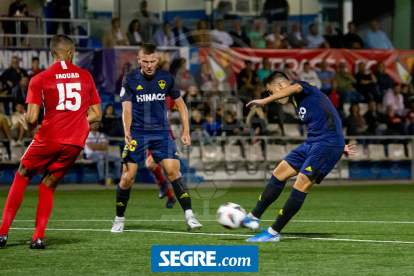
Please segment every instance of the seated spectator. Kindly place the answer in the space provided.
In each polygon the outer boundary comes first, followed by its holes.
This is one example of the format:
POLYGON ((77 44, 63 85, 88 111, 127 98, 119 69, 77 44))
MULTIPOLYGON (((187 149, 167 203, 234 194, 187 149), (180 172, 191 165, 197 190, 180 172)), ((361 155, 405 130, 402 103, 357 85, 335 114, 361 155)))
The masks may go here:
POLYGON ((124 131, 123 127, 122 118, 118 116, 116 116, 114 111, 114 107, 112 104, 108 104, 105 108, 105 109, 103 113, 101 124, 101 128, 102 132, 112 137, 123 137, 124 135, 124 131))
POLYGON ((360 92, 364 97, 364 102, 369 102, 373 100, 374 100, 378 103, 382 102, 381 101, 381 97, 379 97, 377 90, 377 85, 376 87, 377 80, 374 74, 369 70, 368 71, 365 69, 365 65, 362 61, 358 65, 358 73, 354 76, 357 81, 357 82, 355 86, 358 92, 360 92))
POLYGON ((114 48, 114 46, 121 45, 128 45, 128 40, 126 34, 121 30, 120 26, 120 22, 119 18, 114 18, 111 20, 112 26, 112 28, 104 33, 103 40, 103 48, 114 48))
POLYGON ((14 137, 18 141, 11 141, 11 147, 20 147, 24 145, 23 140, 23 138, 27 137, 29 138, 33 138, 32 132, 30 131, 26 131, 20 121, 21 116, 26 112, 25 108, 23 104, 18 104, 14 107, 16 111, 11 115, 11 122, 12 126, 11 127, 11 131, 14 137))
POLYGON ((409 108, 411 107, 411 102, 414 97, 413 93, 410 90, 410 86, 409 86, 406 84, 402 84, 401 87, 401 94, 403 97, 404 107, 408 109, 409 108))
POLYGON ((381 61, 377 63, 376 67, 375 76, 377 80, 377 84, 379 92, 379 94, 383 97, 388 90, 389 89, 393 87, 394 81, 388 73, 386 73, 385 63, 381 61))
POLYGON ((387 107, 386 105, 387 125, 387 135, 405 135, 405 130, 402 117, 394 113, 393 107, 392 105, 388 105, 387 107))
POLYGON ((391 42, 387 36, 383 31, 379 30, 378 29, 378 22, 374 20, 370 22, 370 29, 366 34, 365 40, 365 44, 366 48, 371 49, 392 49, 394 48, 391 42))
POLYGON ((23 76, 20 81, 19 84, 12 89, 13 105, 15 106, 18 104, 20 104, 24 106, 26 102, 26 98, 29 84, 29 79, 27 76, 23 76))
POLYGON ((387 111, 388 106, 391 106, 393 113, 395 113, 400 116, 402 115, 405 107, 404 106, 404 100, 402 95, 401 94, 401 86, 398 82, 393 85, 393 88, 388 90, 384 97, 383 102, 383 108, 384 112, 388 112, 387 111))
POLYGON ((326 41, 322 36, 318 34, 317 25, 314 23, 312 23, 309 27, 310 33, 306 38, 307 44, 307 48, 313 49, 324 48, 329 48, 329 44, 326 41))
POLYGON ((232 27, 232 31, 229 33, 231 37, 232 37, 234 42, 232 46, 231 44, 231 47, 242 47, 246 48, 250 47, 251 42, 250 41, 249 37, 242 30, 241 24, 239 20, 234 20, 233 23, 232 27))
MULTIPOLYGON (((98 131, 99 127, 99 123, 97 122, 90 125, 90 132, 88 136, 84 150, 87 159, 97 162, 97 167, 99 178, 99 182, 101 185, 105 185, 105 156, 107 145, 104 134, 98 131)), ((113 162, 115 167, 114 178, 113 183, 119 183, 121 175, 121 167, 122 163, 120 158, 112 155, 108 155, 108 161, 113 162)))
POLYGON ((343 125, 344 130, 348 136, 364 135, 368 127, 364 119, 361 115, 360 113, 360 109, 358 104, 352 104, 350 108, 350 115, 344 120, 343 125))
POLYGON ((270 68, 270 64, 269 59, 268 57, 264 57, 262 60, 262 68, 258 69, 257 74, 258 77, 261 82, 263 81, 263 79, 270 75, 270 74, 272 71, 270 68))
POLYGON ((209 133, 205 130, 205 125, 204 127, 205 120, 203 120, 200 112, 198 109, 194 109, 191 114, 190 127, 191 133, 190 131, 190 136, 192 140, 197 140, 199 141, 201 145, 213 144, 213 141, 209 133))
POLYGON ((204 124, 204 128, 212 138, 213 137, 220 135, 221 131, 221 124, 217 122, 211 113, 208 113, 206 117, 206 121, 204 124))
POLYGON ((368 110, 364 115, 365 122, 366 122, 368 126, 367 131, 370 135, 379 135, 383 134, 383 131, 387 129, 387 120, 386 116, 382 113, 377 111, 377 103, 374 101, 370 101, 368 105, 368 110))
POLYGON ((320 71, 317 72, 318 78, 320 79, 321 83, 322 84, 320 89, 323 93, 329 97, 330 94, 332 89, 331 87, 331 83, 333 79, 334 76, 332 72, 328 70, 328 65, 326 61, 327 60, 322 60, 322 62, 320 64, 320 71))
MULTIPOLYGON (((186 62, 187 62, 185 58, 179 58, 181 59, 177 59, 175 63, 177 63, 178 64, 174 64, 175 69, 171 69, 173 76, 175 76, 176 84, 180 90, 187 90, 189 86, 194 85, 195 85, 195 82, 193 77, 192 76, 190 71, 186 69, 186 62)), ((172 64, 171 67, 173 67, 172 64)))
POLYGON ((239 74, 238 73, 237 81, 238 95, 244 98, 242 100, 250 101, 252 99, 253 99, 256 88, 259 83, 260 85, 260 80, 258 79, 257 74, 253 69, 252 67, 252 63, 250 60, 246 60, 245 63, 245 68, 241 70, 239 74), (253 95, 251 94, 253 91, 253 95))
POLYGON ((266 44, 266 48, 277 49, 281 48, 282 46, 282 40, 286 37, 281 34, 281 28, 278 24, 277 26, 275 26, 273 33, 270 34, 265 37, 266 44))
POLYGON ((212 75, 209 66, 207 62, 203 62, 200 64, 200 68, 199 70, 196 74, 195 77, 195 81, 199 90, 203 92, 206 91, 211 91, 212 87, 212 75))
POLYGON ((346 71, 346 64, 343 60, 342 62, 340 62, 338 71, 336 72, 335 79, 337 83, 338 91, 340 99, 340 103, 359 103, 363 102, 364 98, 363 95, 356 91, 353 85, 356 84, 356 80, 352 75, 350 72, 346 71))
POLYGON ((316 72, 315 71, 311 69, 310 64, 309 62, 305 62, 303 66, 303 70, 299 73, 298 78, 300 81, 304 81, 309 82, 315 85, 316 87, 321 88, 321 83, 316 72))
POLYGON ((173 23, 174 23, 174 27, 172 30, 174 34, 175 40, 175 46, 182 46, 180 47, 190 46, 195 43, 194 42, 193 37, 192 38, 190 30, 185 27, 183 27, 183 23, 182 18, 178 17, 175 17, 173 23))
POLYGON ((215 23, 215 29, 210 32, 210 36, 212 45, 214 47, 229 47, 233 44, 233 40, 231 36, 225 31, 224 30, 224 24, 223 20, 216 20, 215 23))
POLYGON ((407 134, 410 135, 414 135, 414 100, 411 100, 410 105, 411 105, 409 110, 408 111, 406 115, 406 121, 408 126, 407 127, 407 134))
POLYGON ((173 33, 171 30, 171 26, 169 22, 164 22, 161 28, 160 28, 154 33, 153 38, 153 43, 157 46, 174 46, 176 42, 175 43, 175 38, 173 33))
POLYGON ((194 40, 198 47, 207 47, 211 46, 210 34, 210 30, 208 28, 207 23, 205 20, 201 20, 197 23, 197 26, 196 30, 193 31, 192 35, 194 39, 194 40))
POLYGON ((143 44, 144 42, 140 33, 140 27, 141 29, 140 21, 137 19, 133 19, 135 20, 132 20, 130 24, 129 24, 127 36, 129 43, 129 45, 134 46, 139 46, 143 44))
POLYGON ((0 77, 0 80, 3 86, 3 90, 8 90, 10 94, 12 92, 12 88, 16 86, 20 83, 20 81, 23 76, 27 76, 27 71, 19 67, 19 59, 17 56, 13 56, 11 60, 11 67, 5 70, 0 77))
POLYGON ((266 45, 264 37, 263 26, 263 22, 260 20, 256 20, 254 23, 254 30, 248 33, 247 35, 249 38, 251 42, 251 47, 254 48, 265 48, 266 45))
POLYGON ((343 37, 343 41, 345 48, 350 49, 360 49, 364 48, 364 44, 362 39, 356 32, 355 24, 351 21, 348 24, 348 33, 343 37))
POLYGON ((298 22, 294 22, 292 26, 292 31, 289 33, 288 33, 287 37, 289 45, 293 48, 304 48, 302 47, 306 45, 306 42, 302 37, 300 30, 300 25, 298 22))
POLYGON ((42 72, 43 70, 40 69, 39 64, 39 58, 35 57, 33 58, 32 59, 32 67, 27 72, 29 79, 29 80, 34 76, 42 72))
POLYGON ((204 104, 203 99, 199 91, 196 86, 193 85, 188 88, 185 98, 184 96, 184 100, 189 110, 195 110, 193 109, 203 110, 203 108, 204 104))
POLYGON ((11 126, 11 122, 9 117, 2 113, 0 113, 0 139, 7 139, 11 144, 12 142, 14 147, 15 145, 15 141, 13 140, 13 136, 10 128, 11 126))
POLYGON ((235 119, 235 117, 233 113, 229 111, 227 111, 225 121, 223 125, 222 126, 222 134, 226 136, 238 136, 242 135, 241 122, 235 119))
MULTIPOLYGON (((252 117, 249 124, 246 123, 246 125, 250 126, 250 136, 253 137, 258 136, 262 136, 267 135, 267 129, 266 122, 264 118, 260 118, 256 113, 256 115, 252 117)), ((257 140, 253 140, 253 144, 255 144, 257 140)))
POLYGON ((326 25, 325 29, 325 33, 324 38, 326 41, 330 46, 330 48, 344 48, 344 46, 342 40, 342 36, 337 34, 338 35, 334 35, 334 29, 332 23, 330 23, 326 25))

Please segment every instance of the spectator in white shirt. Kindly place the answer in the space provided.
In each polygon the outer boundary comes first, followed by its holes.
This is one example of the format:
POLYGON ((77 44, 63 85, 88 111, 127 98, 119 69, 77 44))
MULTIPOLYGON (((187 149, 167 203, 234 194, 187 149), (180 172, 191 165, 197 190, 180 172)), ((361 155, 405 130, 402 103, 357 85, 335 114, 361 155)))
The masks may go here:
POLYGON ((281 34, 281 27, 277 25, 278 26, 275 26, 274 32, 270 34, 265 37, 266 43, 266 48, 271 48, 276 49, 281 48, 281 46, 282 40, 286 37, 281 34))
POLYGON ((388 89, 388 90, 384 97, 383 102, 383 112, 385 113, 387 112, 387 108, 390 104, 391 105, 394 112, 400 116, 402 115, 404 110, 404 106, 403 97, 401 93, 401 86, 399 83, 395 83, 392 89, 388 89))
POLYGON ((324 37, 318 34, 317 25, 314 23, 309 26, 310 33, 306 38, 308 45, 307 43, 307 47, 311 49, 324 48, 329 48, 329 44, 325 41, 324 37))
POLYGON ((214 47, 229 47, 233 44, 233 40, 231 36, 225 31, 224 30, 224 25, 223 20, 216 20, 215 23, 215 29, 210 32, 210 36, 213 48, 214 47))
POLYGON ((313 84, 319 88, 321 88, 321 82, 318 77, 317 73, 313 70, 311 68, 309 62, 305 62, 303 66, 303 70, 299 73, 298 78, 300 81, 304 81, 309 82, 313 84))
MULTIPOLYGON (((84 150, 87 159, 97 162, 97 167, 99 178, 99 183, 103 185, 105 184, 105 172, 104 168, 105 162, 105 154, 107 146, 104 134, 98 131, 99 127, 99 123, 97 122, 90 125, 90 132, 88 136, 84 150)), ((115 170, 114 175, 114 183, 118 183, 120 181, 121 173, 121 161, 119 157, 112 155, 108 155, 108 162, 114 162, 115 170)))
POLYGON ((139 46, 143 44, 143 42, 142 37, 140 33, 140 29, 141 25, 140 26, 140 21, 136 19, 134 19, 130 24, 128 30, 127 36, 129 41, 129 44, 135 46, 139 46))

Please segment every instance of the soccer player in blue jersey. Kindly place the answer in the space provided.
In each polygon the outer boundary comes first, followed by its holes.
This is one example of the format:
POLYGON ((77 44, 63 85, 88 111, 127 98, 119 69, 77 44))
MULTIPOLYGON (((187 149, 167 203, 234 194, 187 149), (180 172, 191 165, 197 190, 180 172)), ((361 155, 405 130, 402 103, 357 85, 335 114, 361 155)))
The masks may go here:
POLYGON ((123 159, 123 173, 117 189, 116 202, 116 218, 111 232, 123 232, 125 219, 124 215, 130 195, 131 187, 134 182, 138 167, 138 163, 146 158, 147 148, 150 151, 155 162, 163 166, 167 176, 173 187, 176 197, 184 211, 188 230, 199 229, 203 226, 196 220, 192 211, 190 195, 186 184, 181 177, 179 157, 176 145, 170 134, 170 127, 167 115, 166 95, 171 97, 176 105, 184 128, 181 140, 185 147, 191 145, 191 140, 189 134, 189 128, 188 111, 179 91, 176 87, 173 76, 168 72, 156 68, 159 58, 157 47, 151 44, 143 44, 139 50, 137 59, 141 66, 126 75, 123 80, 120 96, 122 103, 124 132, 125 130, 125 147, 122 155, 123 159))
POLYGON ((280 240, 280 232, 301 207, 309 190, 315 182, 319 184, 334 167, 344 153, 351 155, 355 154, 354 146, 345 144, 340 118, 332 103, 314 84, 301 81, 291 83, 286 75, 282 72, 274 71, 263 82, 270 94, 268 98, 250 101, 247 106, 254 104, 263 105, 276 101, 282 104, 292 101, 300 118, 307 127, 307 140, 289 154, 277 167, 264 191, 260 196, 256 206, 247 216, 244 222, 244 226, 254 230, 259 227, 259 219, 268 207, 279 197, 288 179, 296 175, 297 178, 290 196, 281 210, 274 224, 263 232, 246 240, 250 242, 268 242, 280 240))

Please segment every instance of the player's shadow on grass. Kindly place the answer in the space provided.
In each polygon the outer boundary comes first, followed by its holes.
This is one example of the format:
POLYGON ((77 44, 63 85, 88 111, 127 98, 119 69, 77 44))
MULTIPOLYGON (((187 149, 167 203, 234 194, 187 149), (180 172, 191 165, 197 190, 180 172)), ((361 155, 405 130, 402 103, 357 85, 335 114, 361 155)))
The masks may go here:
POLYGON ((283 233, 281 234, 282 236, 285 235, 288 237, 292 236, 295 237, 315 238, 329 238, 333 236, 335 236, 331 233, 295 233, 290 232, 286 233, 283 233))

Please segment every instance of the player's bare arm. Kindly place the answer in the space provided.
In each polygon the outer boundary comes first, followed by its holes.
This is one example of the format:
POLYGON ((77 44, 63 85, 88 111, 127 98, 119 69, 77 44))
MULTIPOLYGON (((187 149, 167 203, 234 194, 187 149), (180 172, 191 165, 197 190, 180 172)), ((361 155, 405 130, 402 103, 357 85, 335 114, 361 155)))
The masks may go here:
POLYGON ((23 126, 25 130, 33 130, 37 127, 38 117, 40 109, 40 106, 36 104, 30 103, 28 105, 28 109, 27 113, 23 114, 20 119, 19 121, 23 126))
POLYGON ((266 87, 269 92, 271 95, 270 96, 263 99, 259 99, 251 101, 246 106, 253 104, 265 105, 271 102, 278 101, 282 99, 288 98, 292 95, 299 93, 303 90, 303 88, 300 84, 296 84, 287 86, 285 85, 285 81, 281 80, 283 81, 278 81, 274 84, 267 84, 266 87))
POLYGON ((181 121, 183 125, 183 132, 181 138, 182 143, 186 146, 190 146, 191 144, 191 139, 189 133, 189 126, 188 111, 186 106, 182 98, 183 97, 180 97, 174 100, 174 101, 178 109, 181 121))
POLYGON ((131 132, 130 132, 132 121, 132 102, 128 101, 124 101, 126 102, 122 102, 122 116, 123 124, 125 135, 125 141, 126 145, 130 146, 131 144, 131 132))
POLYGON ((90 106, 88 111, 88 115, 87 120, 88 118, 88 123, 90 124, 101 121, 102 117, 102 112, 101 105, 99 104, 94 105, 90 106))

